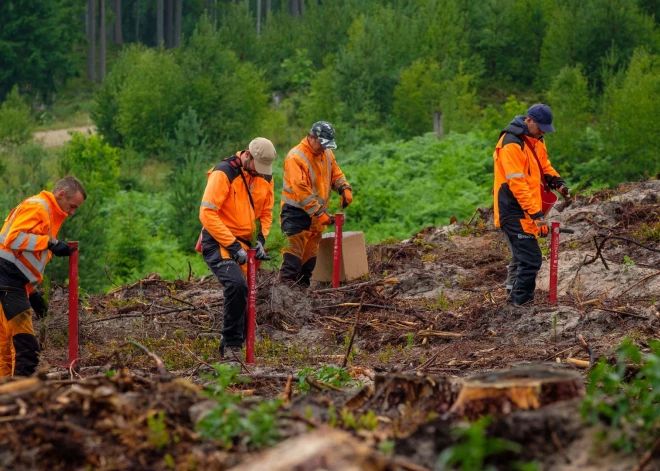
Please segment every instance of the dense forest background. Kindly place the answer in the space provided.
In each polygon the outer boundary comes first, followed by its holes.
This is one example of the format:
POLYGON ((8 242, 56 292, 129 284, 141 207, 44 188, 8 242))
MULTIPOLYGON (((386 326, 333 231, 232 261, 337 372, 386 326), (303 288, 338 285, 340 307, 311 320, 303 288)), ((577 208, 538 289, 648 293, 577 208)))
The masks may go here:
MULTIPOLYGON (((660 155, 655 147, 660 131, 660 0, 482 0, 98 0, 6 0, 0 3, 0 212, 4 215, 24 198, 52 185, 62 175, 75 174, 85 183, 90 197, 75 217, 66 222, 60 238, 81 241, 81 286, 93 293, 156 271, 165 277, 187 277, 191 268, 198 276, 208 271, 193 249, 200 227, 198 209, 208 169, 260 134, 276 144, 276 214, 278 210, 283 158, 316 120, 329 120, 337 128, 337 159, 354 188, 355 202, 347 211, 347 230, 363 230, 369 241, 407 237, 422 226, 446 224, 451 216, 468 219, 477 206, 491 204, 492 152, 500 130, 532 103, 546 102, 554 109, 556 133, 546 137, 552 162, 570 184, 588 177, 594 189, 654 175, 660 170, 660 155), (33 131, 94 125, 97 134, 78 134, 63 148, 50 149, 33 140, 33 131)), ((67 267, 59 261, 48 266, 51 278, 62 283, 67 267)))

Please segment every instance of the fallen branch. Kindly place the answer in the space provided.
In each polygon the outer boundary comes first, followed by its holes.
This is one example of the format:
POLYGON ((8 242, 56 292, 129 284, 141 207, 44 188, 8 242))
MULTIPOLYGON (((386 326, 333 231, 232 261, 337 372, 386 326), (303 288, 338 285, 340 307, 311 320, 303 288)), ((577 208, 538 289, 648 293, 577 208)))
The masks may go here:
POLYGON ((350 354, 354 341, 360 319, 360 315, 362 310, 364 297, 365 297, 364 291, 361 296, 360 303, 358 309, 355 323, 353 327, 352 332, 350 339, 345 356, 342 363, 342 368, 346 368, 350 354))
POLYGON ((649 320, 648 317, 643 316, 636 314, 624 311, 619 311, 611 309, 601 308, 594 308, 594 310, 598 310, 602 311, 609 312, 625 316, 633 317, 645 320, 649 320))
POLYGON ((428 330, 421 330, 417 332, 418 337, 419 336, 432 336, 444 338, 461 338, 463 334, 440 331, 428 330))
POLYGON ((589 354, 589 368, 591 368, 595 362, 595 357, 594 352, 592 348, 586 341, 581 334, 577 336, 579 340, 581 345, 585 351, 589 354))
POLYGON ((377 284, 379 281, 370 281, 351 285, 347 285, 336 288, 327 288, 314 291, 312 293, 319 294, 328 293, 341 291, 345 291, 354 290, 361 287, 373 284, 377 284))
POLYGON ((393 307, 391 306, 380 305, 370 304, 356 303, 351 302, 347 303, 343 303, 325 306, 320 306, 313 309, 327 309, 341 307, 366 307, 382 309, 393 309, 393 307))
POLYGON ((660 450, 660 437, 654 443, 650 449, 645 453, 640 461, 637 465, 632 471, 643 471, 646 466, 651 460, 657 451, 660 450))
POLYGON ((109 355, 108 361, 114 357, 118 355, 120 350, 127 346, 134 346, 140 349, 150 357, 155 363, 160 375, 164 379, 168 379, 173 376, 167 369, 162 359, 142 345, 140 343, 132 341, 128 341, 116 348, 110 356, 109 355))
POLYGON ((648 280, 649 279, 660 275, 660 272, 656 272, 656 273, 648 275, 637 282, 635 283, 620 294, 619 296, 622 296, 640 284, 648 280))
POLYGON ((234 350, 230 348, 229 350, 231 351, 235 359, 238 361, 248 374, 253 374, 240 357, 234 350))
POLYGON ((577 367, 586 369, 590 367, 590 365, 591 365, 589 361, 581 360, 573 358, 566 358, 565 363, 571 364, 577 367))
POLYGON ((557 435, 555 431, 551 432, 551 437, 557 449, 562 457, 563 457, 567 464, 571 464, 571 459, 570 459, 560 441, 558 436, 557 435))

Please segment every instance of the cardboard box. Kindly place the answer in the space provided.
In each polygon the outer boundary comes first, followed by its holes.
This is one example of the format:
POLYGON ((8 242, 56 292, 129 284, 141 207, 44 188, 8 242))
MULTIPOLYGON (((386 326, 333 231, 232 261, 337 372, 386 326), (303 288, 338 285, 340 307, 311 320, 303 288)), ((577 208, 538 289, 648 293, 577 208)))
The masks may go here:
MULTIPOLYGON (((342 235, 342 246, 341 281, 351 280, 359 278, 364 275, 369 273, 368 263, 364 236, 363 232, 344 232, 342 235)), ((335 235, 333 231, 323 234, 319 247, 315 269, 311 279, 315 281, 328 282, 332 281, 334 243, 335 235)))

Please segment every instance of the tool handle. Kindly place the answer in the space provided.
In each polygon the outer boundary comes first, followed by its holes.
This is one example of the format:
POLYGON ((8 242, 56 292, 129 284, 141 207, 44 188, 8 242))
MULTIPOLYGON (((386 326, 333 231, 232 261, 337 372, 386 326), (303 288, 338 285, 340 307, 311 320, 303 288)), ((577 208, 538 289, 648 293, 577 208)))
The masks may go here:
POLYGON ((559 231, 561 233, 575 234, 575 230, 574 229, 566 228, 560 228, 559 231))

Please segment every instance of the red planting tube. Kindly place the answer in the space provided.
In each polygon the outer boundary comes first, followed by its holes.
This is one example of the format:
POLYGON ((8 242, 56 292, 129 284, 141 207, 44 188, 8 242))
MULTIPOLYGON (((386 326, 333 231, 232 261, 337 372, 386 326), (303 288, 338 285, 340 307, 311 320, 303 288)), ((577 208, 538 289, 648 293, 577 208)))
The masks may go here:
POLYGON ((248 295, 247 318, 246 358, 247 364, 255 364, 254 353, 255 341, 256 319, 256 302, 257 286, 256 275, 257 269, 255 255, 256 257, 256 249, 249 249, 247 262, 248 266, 248 295))
POLYGON ((342 230, 344 219, 344 214, 336 214, 334 223, 335 225, 334 251, 333 258, 333 263, 332 288, 338 288, 340 284, 341 270, 342 237, 342 230))
MULTIPOLYGON (((69 366, 78 360, 79 348, 79 324, 78 301, 79 297, 78 280, 78 249, 69 256, 69 358, 69 366)), ((79 242, 75 241, 68 242, 69 248, 77 248, 79 242)))
POLYGON ((558 222, 551 222, 551 252, 550 275, 549 298, 549 304, 555 304, 557 300, 557 286, 558 258, 560 223, 558 222))

